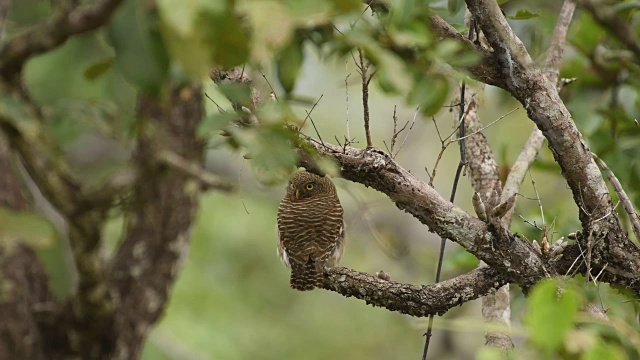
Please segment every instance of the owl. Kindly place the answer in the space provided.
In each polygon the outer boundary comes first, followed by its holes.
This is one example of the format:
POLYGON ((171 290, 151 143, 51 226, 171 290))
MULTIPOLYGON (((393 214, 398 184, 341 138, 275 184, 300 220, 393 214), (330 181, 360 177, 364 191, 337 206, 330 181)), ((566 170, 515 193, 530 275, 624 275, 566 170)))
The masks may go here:
POLYGON ((334 267, 343 255, 345 244, 345 229, 343 217, 343 209, 338 198, 334 184, 327 176, 321 176, 305 171, 299 171, 290 179, 286 193, 279 206, 277 218, 278 242, 277 252, 284 265, 291 269, 290 286, 294 289, 302 291, 312 290, 322 284, 324 267, 334 267))

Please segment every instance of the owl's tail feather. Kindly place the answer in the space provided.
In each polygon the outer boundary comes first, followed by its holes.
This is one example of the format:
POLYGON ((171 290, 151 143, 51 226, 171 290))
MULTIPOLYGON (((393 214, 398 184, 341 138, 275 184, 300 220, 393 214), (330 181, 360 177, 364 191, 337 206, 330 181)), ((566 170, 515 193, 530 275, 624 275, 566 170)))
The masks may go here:
POLYGON ((317 287, 320 287, 323 280, 323 273, 317 270, 315 262, 311 259, 309 259, 306 264, 301 264, 293 262, 291 264, 291 270, 292 270, 290 282, 291 288, 301 291, 307 291, 312 290, 317 287))

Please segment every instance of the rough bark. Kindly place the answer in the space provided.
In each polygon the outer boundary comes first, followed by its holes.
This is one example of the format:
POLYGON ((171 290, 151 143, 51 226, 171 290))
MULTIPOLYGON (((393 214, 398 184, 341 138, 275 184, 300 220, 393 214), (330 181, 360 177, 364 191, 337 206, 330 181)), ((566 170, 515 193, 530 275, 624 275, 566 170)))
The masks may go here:
MULTIPOLYGON (((47 304, 52 298, 48 285, 48 279, 34 251, 27 246, 19 243, 11 244, 0 237, 0 320, 0 359, 20 358, 25 359, 46 359, 45 342, 41 325, 45 311, 37 310, 45 308, 47 304)), ((0 207, 4 207, 14 210, 27 211, 27 202, 25 196, 12 161, 12 153, 4 133, 0 130, 0 207)))
POLYGON ((631 278, 640 271, 640 250, 628 238, 622 229, 617 215, 613 209, 612 201, 602 175, 591 157, 591 151, 578 130, 569 112, 560 97, 556 87, 533 62, 522 43, 511 29, 497 3, 487 0, 467 0, 467 5, 475 17, 504 73, 506 80, 501 86, 523 104, 528 114, 546 138, 555 160, 560 165, 563 175, 572 191, 574 200, 580 210, 579 215, 585 234, 593 234, 605 241, 599 241, 592 249, 592 261, 604 264, 609 262, 609 271, 624 275, 631 278))
POLYGON ((370 305, 384 308, 413 316, 424 317, 434 314, 442 315, 449 309, 492 292, 497 288, 506 283, 506 278, 493 269, 486 267, 480 268, 463 275, 431 285, 409 285, 381 279, 376 276, 345 268, 338 267, 327 270, 325 276, 324 289, 336 292, 348 297, 353 297, 363 300, 370 305))
MULTIPOLYGON (((473 189, 480 194, 485 200, 489 198, 491 193, 496 187, 500 187, 498 164, 485 135, 479 131, 482 127, 478 112, 478 100, 479 92, 473 89, 468 89, 465 95, 465 125, 467 129, 466 133, 470 134, 478 132, 463 140, 466 151, 467 164, 473 189)), ((513 345, 508 329, 510 328, 510 301, 509 284, 505 284, 494 293, 482 297, 482 313, 485 323, 485 345, 509 350, 513 345), (494 324, 501 324, 504 331, 497 331, 494 324)), ((487 265, 482 261, 479 266, 479 270, 487 265)), ((456 118, 460 118, 459 109, 456 118)), ((504 226, 508 228, 508 223, 504 226)))
POLYGON ((172 151, 186 159, 200 164, 203 158, 204 142, 196 138, 196 129, 204 113, 202 90, 200 86, 173 87, 167 99, 160 99, 141 94, 138 100, 139 124, 139 142, 133 159, 140 175, 134 189, 132 209, 128 215, 126 235, 111 265, 110 281, 117 304, 114 315, 115 345, 114 359, 138 358, 146 336, 163 311, 173 284, 189 249, 189 234, 196 210, 200 187, 199 183, 184 173, 158 166, 154 155, 161 149, 172 151))
MULTIPOLYGON (((384 193, 402 210, 408 212, 440 236, 453 240, 478 257, 526 289, 550 273, 545 263, 526 241, 506 231, 495 234, 489 231, 489 226, 458 208, 445 199, 434 189, 400 166, 384 152, 374 148, 361 150, 348 146, 339 147, 307 138, 308 144, 312 145, 322 155, 330 157, 337 161, 341 168, 342 177, 375 189, 384 193)), ((306 167, 314 168, 313 158, 302 155, 301 164, 306 167)))

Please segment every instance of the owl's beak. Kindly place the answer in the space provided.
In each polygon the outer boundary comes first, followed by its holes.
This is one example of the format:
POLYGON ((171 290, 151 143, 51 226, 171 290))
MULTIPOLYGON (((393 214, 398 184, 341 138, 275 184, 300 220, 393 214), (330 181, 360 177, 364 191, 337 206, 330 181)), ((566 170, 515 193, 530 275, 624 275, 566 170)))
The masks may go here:
POLYGON ((299 199, 299 194, 300 196, 299 190, 296 189, 295 195, 296 199, 299 199))

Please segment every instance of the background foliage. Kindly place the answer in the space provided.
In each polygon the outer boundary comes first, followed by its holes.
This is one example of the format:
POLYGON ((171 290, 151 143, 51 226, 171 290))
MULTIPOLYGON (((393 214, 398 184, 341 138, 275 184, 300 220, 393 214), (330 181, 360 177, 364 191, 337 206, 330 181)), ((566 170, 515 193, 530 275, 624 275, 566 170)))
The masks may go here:
MULTIPOLYGON (((63 47, 29 61, 25 75, 29 92, 53 119, 47 126, 78 174, 92 182, 123 167, 132 144, 132 123, 136 90, 157 94, 167 79, 206 78, 213 64, 226 67, 245 66, 259 87, 291 102, 269 104, 257 110, 263 121, 257 129, 233 128, 230 141, 219 134, 232 118, 219 113, 217 106, 232 109, 224 94, 248 106, 251 92, 245 86, 219 88, 206 79, 208 117, 199 131, 209 142, 207 168, 238 181, 241 191, 233 196, 211 193, 202 197, 189 258, 176 285, 165 318, 150 335, 143 359, 325 359, 330 358, 363 359, 417 358, 427 321, 369 307, 329 292, 296 293, 288 289, 288 274, 275 255, 275 215, 285 178, 295 161, 280 122, 300 124, 307 110, 322 96, 311 116, 324 141, 343 140, 347 132, 364 146, 360 83, 352 55, 359 46, 377 69, 370 95, 373 142, 380 148, 391 139, 395 106, 400 125, 409 120, 412 129, 402 134, 398 162, 426 180, 440 148, 433 121, 445 133, 452 131, 452 115, 444 106, 455 97, 462 75, 444 64, 467 65, 478 59, 452 43, 439 41, 426 27, 423 16, 427 5, 463 30, 463 1, 393 1, 394 13, 388 18, 364 11, 360 1, 253 1, 159 0, 155 6, 150 1, 126 1, 106 29, 72 38, 63 47), (421 57, 405 62, 387 48, 393 46, 425 49, 421 57)), ((631 55, 585 12, 576 12, 560 77, 577 78, 564 92, 565 101, 592 150, 607 162, 640 207, 640 157, 638 68, 631 55)), ((517 358, 556 357, 560 358, 615 359, 638 356, 637 303, 604 285, 584 284, 584 278, 562 283, 566 290, 556 299, 557 283, 542 283, 527 300, 514 288, 512 306, 517 358), (605 325, 582 319, 577 310, 587 299, 607 309, 613 323, 605 325)), ((408 214, 400 213, 384 195, 336 178, 350 236, 343 265, 372 273, 383 268, 394 280, 410 283, 432 283, 439 240, 408 214)), ((520 108, 484 132, 506 170, 515 159, 532 126, 523 108, 501 90, 486 88, 480 114, 485 124, 516 108, 520 108)), ((477 301, 451 311, 436 325, 434 358, 494 358, 493 349, 483 349, 483 327, 477 301)), ((577 210, 550 153, 545 147, 531 173, 536 180, 548 222, 554 222, 554 239, 578 229, 577 210)), ((532 2, 503 0, 503 10, 533 56, 543 57, 560 3, 553 1, 532 2)), ((59 295, 67 295, 75 282, 64 243, 64 229, 57 223, 59 234, 48 235, 52 241, 37 245, 59 295)), ((13 34, 47 16, 49 3, 37 0, 13 1, 6 31, 13 34)), ((477 265, 475 257, 450 244, 445 261, 445 279, 467 271, 477 265)), ((448 194, 458 156, 453 146, 446 153, 433 186, 448 194)), ((110 242, 104 251, 110 254, 119 240, 124 222, 116 208, 105 232, 110 242)), ((517 212, 529 221, 541 222, 537 202, 519 198, 517 212)), ((636 2, 624 0, 615 10, 638 29, 636 2)), ((471 213, 471 187, 463 178, 458 198, 461 206, 471 213)), ((532 239, 540 237, 536 229, 516 219, 512 229, 532 239)), ((54 217, 51 210, 35 198, 39 211, 54 217)), ((315 137, 315 131, 308 120, 301 131, 315 137)), ((533 188, 527 182, 520 193, 533 198, 533 188)))

